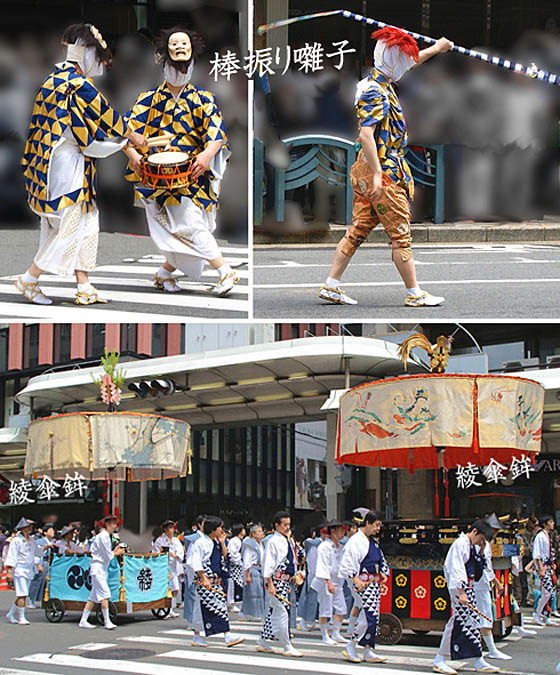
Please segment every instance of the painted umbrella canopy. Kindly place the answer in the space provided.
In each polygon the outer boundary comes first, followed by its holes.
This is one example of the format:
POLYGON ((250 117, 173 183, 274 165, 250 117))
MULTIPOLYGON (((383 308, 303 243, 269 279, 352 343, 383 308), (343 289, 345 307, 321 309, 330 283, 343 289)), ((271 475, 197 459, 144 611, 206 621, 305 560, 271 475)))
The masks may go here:
POLYGON ((337 462, 366 466, 417 469, 455 468, 470 462, 479 466, 490 464, 491 459, 506 463, 523 454, 533 457, 540 452, 544 396, 544 388, 539 384, 529 379, 500 375, 427 374, 381 380, 352 388, 341 397, 339 408, 337 446, 337 462))
POLYGON ((33 477, 47 475, 56 479, 76 471, 91 479, 130 480, 156 480, 183 476, 190 472, 190 425, 183 421, 158 415, 127 412, 86 412, 63 414, 34 420, 29 427, 24 474, 33 477))

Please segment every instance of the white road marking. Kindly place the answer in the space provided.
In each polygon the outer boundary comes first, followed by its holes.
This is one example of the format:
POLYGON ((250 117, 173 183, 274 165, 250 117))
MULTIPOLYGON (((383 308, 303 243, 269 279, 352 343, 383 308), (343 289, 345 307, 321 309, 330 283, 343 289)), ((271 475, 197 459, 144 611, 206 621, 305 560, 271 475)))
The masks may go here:
MULTIPOLYGON (((93 319, 97 322, 130 323, 140 322, 145 323, 157 323, 166 322, 175 323, 184 320, 184 315, 171 315, 142 312, 135 312, 99 309, 110 305, 97 305, 88 307, 52 305, 48 306, 25 303, 14 303, 0 302, 0 317, 2 321, 8 322, 14 318, 56 320, 56 322, 66 322, 70 323, 82 321, 90 323, 93 319)), ((189 320, 198 317, 188 314, 189 320)), ((199 317, 203 320, 209 320, 205 317, 199 317)))
MULTIPOLYGON (((128 265, 102 265, 89 275, 93 278, 99 272, 123 274, 124 275, 140 274, 145 275, 154 275, 158 270, 160 266, 136 266, 132 267, 128 265)), ((218 275, 216 271, 212 270, 207 270, 203 273, 201 278, 209 278, 218 282, 218 275)), ((241 278, 245 279, 248 278, 248 270, 236 270, 237 275, 241 278)), ((66 280, 72 280, 68 278, 63 278, 66 280)), ((42 278, 45 279, 44 275, 42 278)))
MULTIPOLYGON (((560 283, 560 278, 550 278, 528 279, 524 278, 516 279, 501 279, 475 279, 453 280, 422 280, 422 286, 449 285, 463 285, 486 284, 523 284, 546 283, 560 283)), ((319 288, 320 283, 303 283, 299 284, 254 284, 255 289, 315 288, 319 288)), ((389 281, 385 282, 344 282, 344 288, 355 287, 371 287, 394 286, 402 287, 402 281, 389 281)))
MULTIPOLYGON (((244 312, 248 311, 249 303, 245 300, 234 300, 235 289, 224 298, 208 295, 208 297, 200 297, 179 293, 160 293, 160 294, 136 292, 112 291, 106 293, 114 301, 135 304, 148 304, 196 309, 217 309, 244 312)), ((44 289, 50 297, 56 298, 60 297, 73 300, 75 296, 75 287, 69 288, 58 286, 49 286, 44 289)), ((0 284, 0 292, 21 297, 20 292, 12 285, 0 284)))
POLYGON ((68 647, 69 650, 90 651, 96 651, 102 649, 116 647, 119 645, 116 643, 103 643, 87 643, 68 647))
MULTIPOLYGON (((34 671, 15 669, 8 668, 4 668, 0 667, 0 675, 46 675, 45 671, 34 671)), ((50 673, 50 670, 48 675, 57 675, 59 674, 50 673)))
MULTIPOLYGON (((437 652, 437 647, 426 647, 410 645, 397 645, 377 645, 375 651, 384 651, 394 655, 401 653, 430 655, 432 658, 437 652)), ((304 638, 294 634, 293 639, 293 643, 296 648, 300 648, 317 647, 316 653, 321 654, 326 650, 340 653, 345 645, 330 646, 321 644, 320 639, 304 638)), ((156 636, 137 636, 118 638, 127 641, 137 641, 156 642, 161 641, 167 644, 189 646, 193 637, 183 632, 183 639, 179 638, 172 638, 156 636)), ((245 630, 231 630, 235 637, 243 637, 249 642, 255 642, 260 634, 260 629, 258 634, 248 634, 245 630)), ((160 633, 170 634, 173 631, 161 631, 160 633)), ((212 647, 221 645, 211 641, 212 647)), ((172 633, 176 635, 179 631, 172 633)))

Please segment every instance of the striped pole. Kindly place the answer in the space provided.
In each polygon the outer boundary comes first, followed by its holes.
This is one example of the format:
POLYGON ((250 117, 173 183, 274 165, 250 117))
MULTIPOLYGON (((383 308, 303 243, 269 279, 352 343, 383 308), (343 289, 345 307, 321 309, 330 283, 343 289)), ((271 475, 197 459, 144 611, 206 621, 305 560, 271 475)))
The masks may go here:
MULTIPOLYGON (((455 45, 449 50, 475 59, 492 64, 553 85, 560 85, 560 76, 539 69, 534 63, 528 66, 463 47, 455 45)), ((321 17, 337 15, 379 28, 396 27, 389 24, 354 13, 350 11, 341 9, 300 16, 265 24, 258 27, 257 34, 262 35, 270 30, 295 23, 321 17)), ((437 39, 404 29, 399 29, 416 39, 431 45, 436 43, 437 39)))

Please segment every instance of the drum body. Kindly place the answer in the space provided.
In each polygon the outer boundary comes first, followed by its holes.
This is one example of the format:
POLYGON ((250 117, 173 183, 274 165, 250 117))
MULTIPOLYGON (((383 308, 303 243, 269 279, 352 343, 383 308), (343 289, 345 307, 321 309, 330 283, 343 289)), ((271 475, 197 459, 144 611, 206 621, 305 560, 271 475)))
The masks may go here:
POLYGON ((142 160, 143 172, 142 184, 153 189, 174 189, 187 187, 191 181, 192 166, 193 160, 192 154, 173 150, 171 151, 161 151, 147 156, 142 160))

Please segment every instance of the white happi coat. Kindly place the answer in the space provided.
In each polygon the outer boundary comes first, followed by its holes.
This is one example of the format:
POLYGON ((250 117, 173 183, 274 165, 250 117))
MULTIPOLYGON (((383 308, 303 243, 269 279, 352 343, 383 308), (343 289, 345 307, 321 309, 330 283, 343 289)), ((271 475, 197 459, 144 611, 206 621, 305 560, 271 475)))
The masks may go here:
POLYGON ((163 547, 169 547, 169 553, 172 553, 178 556, 178 558, 169 557, 169 570, 171 575, 177 578, 184 574, 184 567, 183 563, 184 551, 183 545, 177 537, 172 537, 171 540, 164 533, 152 543, 152 553, 159 553, 163 547))
POLYGON ((5 560, 5 567, 13 567, 13 576, 25 578, 29 580, 33 579, 34 573, 34 561, 38 547, 36 540, 30 536, 28 541, 20 532, 14 537, 9 545, 7 556, 5 560))

